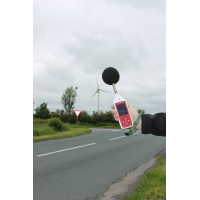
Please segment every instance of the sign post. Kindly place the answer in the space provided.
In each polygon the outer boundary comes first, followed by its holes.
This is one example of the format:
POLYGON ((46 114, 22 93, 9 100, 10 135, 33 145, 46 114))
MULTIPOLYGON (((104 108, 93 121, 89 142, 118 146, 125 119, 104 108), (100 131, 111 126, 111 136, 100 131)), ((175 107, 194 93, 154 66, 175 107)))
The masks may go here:
POLYGON ((76 114, 77 118, 77 126, 78 124, 78 117, 81 112, 82 111, 76 110, 73 112, 76 114))

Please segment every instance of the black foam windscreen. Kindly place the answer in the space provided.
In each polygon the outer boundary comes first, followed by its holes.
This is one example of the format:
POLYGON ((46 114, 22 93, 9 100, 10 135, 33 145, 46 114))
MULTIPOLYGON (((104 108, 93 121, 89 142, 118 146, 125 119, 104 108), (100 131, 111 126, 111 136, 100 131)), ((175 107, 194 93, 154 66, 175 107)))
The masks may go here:
POLYGON ((116 84, 119 80, 120 76, 118 71, 114 68, 113 67, 109 67, 105 69, 102 74, 102 78, 105 83, 109 85, 112 85, 113 83, 116 84))

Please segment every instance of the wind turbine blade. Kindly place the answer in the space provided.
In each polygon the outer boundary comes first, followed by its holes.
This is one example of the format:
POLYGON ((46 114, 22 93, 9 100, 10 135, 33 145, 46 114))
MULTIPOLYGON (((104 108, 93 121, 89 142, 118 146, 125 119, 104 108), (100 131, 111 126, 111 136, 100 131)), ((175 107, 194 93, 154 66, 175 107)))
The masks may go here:
POLYGON ((100 89, 98 90, 106 92, 110 93, 110 92, 100 89))
POLYGON ((98 80, 97 82, 97 87, 99 90, 98 80))
POLYGON ((97 90, 95 93, 91 98, 98 92, 97 90))

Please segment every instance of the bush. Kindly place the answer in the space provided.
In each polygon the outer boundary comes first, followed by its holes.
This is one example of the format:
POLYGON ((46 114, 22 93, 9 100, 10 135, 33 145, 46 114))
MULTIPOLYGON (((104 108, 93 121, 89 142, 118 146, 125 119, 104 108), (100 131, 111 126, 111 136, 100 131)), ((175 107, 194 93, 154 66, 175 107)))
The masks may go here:
POLYGON ((101 122, 97 125, 102 126, 107 126, 107 123, 105 122, 101 122))
POLYGON ((53 119, 49 119, 48 122, 48 126, 53 127, 55 130, 60 131, 66 131, 70 130, 70 125, 67 123, 60 122, 62 121, 58 118, 51 118, 53 119))
POLYGON ((33 136, 37 136, 48 135, 56 134, 56 131, 52 128, 47 125, 43 125, 35 124, 33 126, 33 136))
POLYGON ((49 119, 48 122, 48 126, 55 128, 57 130, 61 130, 62 128, 62 123, 59 118, 51 118, 53 119, 49 119))
POLYGON ((68 123, 63 123, 62 121, 62 127, 61 131, 63 132, 64 131, 69 131, 70 129, 70 124, 68 123))
POLYGON ((47 120, 45 119, 35 118, 34 116, 33 120, 33 124, 47 124, 47 120))
POLYGON ((37 118, 44 119, 48 119, 50 116, 50 112, 48 108, 47 107, 47 103, 44 103, 42 104, 35 109, 33 109, 37 112, 33 115, 37 118))
POLYGON ((81 122, 80 125, 83 126, 81 125, 86 126, 91 126, 91 123, 83 122, 81 122))

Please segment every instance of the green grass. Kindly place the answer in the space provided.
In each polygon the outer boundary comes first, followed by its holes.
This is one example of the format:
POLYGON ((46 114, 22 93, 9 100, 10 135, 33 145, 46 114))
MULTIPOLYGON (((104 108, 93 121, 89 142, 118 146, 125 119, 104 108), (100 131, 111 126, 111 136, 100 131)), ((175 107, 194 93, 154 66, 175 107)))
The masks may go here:
POLYGON ((87 134, 92 132, 92 130, 87 128, 71 128, 71 130, 64 132, 57 132, 56 134, 48 135, 37 136, 33 136, 33 142, 37 142, 50 140, 59 139, 65 138, 74 137, 87 134))
POLYGON ((74 124, 70 124, 70 127, 75 128, 106 128, 119 129, 121 128, 119 124, 120 123, 111 123, 103 122, 98 124, 86 123, 79 123, 78 125, 74 124))
POLYGON ((166 200, 166 158, 159 157, 158 160, 159 166, 155 169, 147 171, 144 177, 134 188, 135 192, 133 193, 127 198, 125 199, 132 200, 166 200))
MULTIPOLYGON (((101 122, 97 124, 88 123, 84 122, 79 122, 79 123, 77 126, 76 123, 74 123, 70 124, 70 127, 73 128, 106 128, 119 129, 121 128, 118 122, 113 123, 109 122, 101 122)), ((42 124, 40 125, 48 124, 48 122, 56 118, 46 119, 33 118, 33 124, 42 124)), ((70 123, 66 123, 64 124, 68 124, 70 123)))
POLYGON ((34 117, 33 122, 33 142, 37 142, 64 138, 75 137, 80 135, 84 135, 92 132, 92 130, 88 128, 112 128, 112 129, 116 128, 120 128, 119 124, 117 123, 109 123, 103 122, 98 124, 84 123, 79 123, 79 125, 74 124, 64 123, 62 122, 58 123, 56 118, 46 120, 42 119, 35 119, 34 117), (58 128, 57 125, 60 125, 58 128), (60 130, 57 129, 60 128, 60 130), (60 127, 61 125, 61 129, 60 127))
POLYGON ((37 136, 50 135, 56 134, 57 131, 54 129, 45 124, 34 124, 33 127, 33 136, 37 136))

